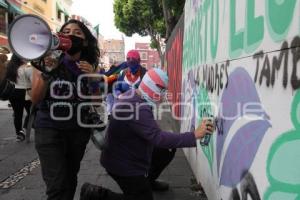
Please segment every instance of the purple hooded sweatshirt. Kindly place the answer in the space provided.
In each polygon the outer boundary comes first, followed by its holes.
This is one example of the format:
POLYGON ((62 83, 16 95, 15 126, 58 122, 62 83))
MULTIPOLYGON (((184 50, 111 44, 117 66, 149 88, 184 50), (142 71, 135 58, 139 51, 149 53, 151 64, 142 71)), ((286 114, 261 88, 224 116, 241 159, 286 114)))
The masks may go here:
POLYGON ((196 146, 196 140, 193 132, 180 133, 166 132, 161 130, 155 121, 151 106, 146 103, 140 96, 136 94, 134 90, 130 90, 124 94, 125 98, 120 99, 114 106, 113 111, 114 115, 111 119, 108 129, 107 141, 108 147, 102 152, 101 159, 101 163, 109 173, 120 176, 134 176, 147 175, 150 166, 153 148, 154 146, 162 148, 171 148, 194 147, 196 146), (133 95, 128 98, 131 93, 133 95))

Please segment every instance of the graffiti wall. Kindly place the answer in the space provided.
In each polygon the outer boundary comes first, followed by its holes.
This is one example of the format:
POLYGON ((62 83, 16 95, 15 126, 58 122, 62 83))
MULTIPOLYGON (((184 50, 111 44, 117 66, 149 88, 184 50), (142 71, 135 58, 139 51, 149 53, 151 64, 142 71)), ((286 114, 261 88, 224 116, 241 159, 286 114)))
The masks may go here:
POLYGON ((300 199, 300 130, 300 93, 298 89, 300 85, 300 2, 295 0, 187 0, 185 7, 182 59, 181 102, 180 107, 181 131, 193 131, 203 117, 214 116, 217 129, 207 146, 202 146, 199 140, 196 148, 185 149, 185 153, 197 178, 203 186, 210 200, 245 199, 284 200, 300 199))

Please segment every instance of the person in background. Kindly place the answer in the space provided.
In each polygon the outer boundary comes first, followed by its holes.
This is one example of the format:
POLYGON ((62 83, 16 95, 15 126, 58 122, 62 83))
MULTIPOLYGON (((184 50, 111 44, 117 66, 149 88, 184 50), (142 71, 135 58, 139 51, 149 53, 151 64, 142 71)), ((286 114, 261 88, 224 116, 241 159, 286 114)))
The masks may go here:
POLYGON ((7 64, 8 58, 6 54, 0 53, 0 62, 4 64, 7 64))
POLYGON ((105 68, 102 66, 98 66, 97 71, 98 74, 105 74, 105 68))
POLYGON ((134 200, 153 200, 151 181, 148 177, 150 173, 152 161, 151 161, 153 150, 156 147, 168 149, 172 148, 195 147, 197 139, 203 138, 207 134, 212 134, 214 130, 214 126, 212 122, 204 119, 194 132, 178 133, 165 132, 160 129, 155 120, 152 111, 154 107, 161 103, 165 96, 168 83, 168 78, 166 73, 160 69, 151 69, 146 73, 137 89, 132 89, 123 94, 117 101, 113 110, 112 116, 109 124, 107 136, 107 146, 101 154, 101 163, 108 173, 117 183, 123 192, 123 194, 119 194, 111 191, 105 188, 87 183, 83 184, 80 195, 80 200, 134 200))
POLYGON ((138 51, 136 50, 129 50, 126 57, 126 62, 121 64, 121 66, 125 66, 118 77, 117 81, 114 87, 113 88, 113 93, 114 97, 118 98, 119 96, 120 95, 132 88, 133 88, 137 89, 143 77, 146 72, 146 69, 141 66, 140 63, 140 55, 138 51))
POLYGON ((16 141, 20 142, 25 139, 25 128, 27 127, 28 119, 30 112, 31 103, 30 99, 26 98, 27 91, 31 89, 32 67, 23 60, 18 57, 14 54, 13 54, 10 61, 8 62, 7 66, 6 79, 14 83, 16 88, 9 99, 14 112, 13 116, 14 118, 14 123, 16 135, 16 141), (23 124, 23 117, 24 107, 27 113, 23 124))
POLYGON ((8 59, 7 55, 6 55, 2 53, 0 53, 0 80, 2 80, 5 76, 6 72, 6 68, 7 60, 8 59))
POLYGON ((5 76, 6 71, 6 67, 5 64, 0 61, 0 80, 3 80, 5 76))
POLYGON ((77 185, 77 177, 80 167, 80 163, 84 155, 85 150, 90 137, 91 129, 81 126, 88 124, 89 116, 89 106, 83 107, 77 115, 77 110, 82 103, 87 103, 92 100, 83 97, 76 91, 79 86, 82 95, 89 97, 96 94, 91 92, 90 85, 94 80, 89 77, 84 78, 79 81, 79 76, 85 74, 90 74, 95 72, 99 59, 99 54, 98 42, 87 27, 81 22, 77 20, 71 19, 61 27, 60 32, 70 37, 73 46, 66 52, 61 55, 58 59, 54 59, 49 56, 45 57, 45 64, 49 73, 34 70, 31 96, 33 103, 37 105, 37 111, 34 124, 35 128, 35 146, 38 153, 41 164, 42 175, 46 185, 47 200, 73 200, 77 185), (81 125, 78 121, 82 121, 81 125), (52 92, 49 91, 52 87, 52 92))
MULTIPOLYGON (((0 100, 8 100, 12 94, 14 90, 14 84, 5 78, 7 69, 7 62, 8 58, 7 54, 11 53, 10 52, 6 47, 0 47, 0 100)), ((11 106, 10 103, 9 106, 11 106)))
POLYGON ((123 62, 123 63, 116 65, 115 64, 111 65, 108 71, 104 73, 103 73, 107 78, 106 77, 106 82, 108 90, 108 93, 106 97, 107 112, 108 116, 110 116, 115 99, 114 95, 113 94, 113 89, 115 86, 115 84, 122 71, 128 67, 126 62, 123 62))
POLYGON ((0 47, 0 80, 3 80, 4 79, 6 75, 7 67, 8 58, 7 54, 11 53, 10 52, 6 47, 0 47))

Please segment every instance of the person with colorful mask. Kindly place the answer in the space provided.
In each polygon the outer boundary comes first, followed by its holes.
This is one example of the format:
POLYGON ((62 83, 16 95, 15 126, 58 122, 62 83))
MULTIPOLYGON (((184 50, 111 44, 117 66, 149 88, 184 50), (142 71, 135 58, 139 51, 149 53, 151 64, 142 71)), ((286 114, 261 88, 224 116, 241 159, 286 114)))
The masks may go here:
POLYGON ((137 88, 140 82, 146 71, 146 69, 141 66, 140 63, 140 56, 138 51, 136 50, 131 50, 127 52, 126 61, 116 66, 112 66, 109 71, 104 74, 107 76, 108 84, 109 92, 107 96, 107 109, 108 115, 110 115, 112 111, 113 105, 115 101, 119 96, 120 95, 125 92, 131 88, 137 88))
POLYGON ((81 22, 77 20, 71 19, 62 26, 60 33, 67 35, 72 42, 71 48, 56 59, 50 56, 44 58, 46 68, 48 72, 41 72, 35 69, 33 73, 32 91, 31 95, 33 104, 36 104, 37 110, 35 120, 35 146, 38 153, 41 164, 42 175, 46 186, 47 200, 73 200, 77 185, 77 175, 80 168, 80 164, 90 137, 91 129, 82 126, 87 124, 89 113, 86 107, 81 107, 82 103, 88 103, 92 100, 88 98, 93 95, 89 84, 92 79, 88 77, 80 79, 80 75, 93 73, 98 65, 99 55, 99 51, 97 39, 93 36, 88 28, 81 22))
POLYGON ((114 87, 113 88, 113 92, 114 96, 118 98, 121 94, 132 88, 136 88, 138 87, 141 80, 146 72, 146 69, 141 66, 140 63, 140 55, 138 51, 136 50, 131 50, 127 53, 126 60, 126 64, 127 68, 123 69, 123 70, 120 74, 114 87))
POLYGON ((111 191, 103 187, 94 185, 87 183, 83 184, 80 195, 80 200, 117 200, 121 199, 132 200, 153 200, 152 189, 150 181, 148 177, 150 171, 152 154, 154 147, 167 148, 172 148, 195 147, 197 139, 203 138, 207 134, 212 134, 214 130, 214 126, 211 121, 204 119, 194 132, 178 133, 174 133, 162 131, 157 124, 152 113, 153 107, 161 103, 164 97, 168 83, 168 78, 166 73, 160 69, 155 68, 150 70, 146 73, 137 89, 132 89, 123 94, 117 101, 113 110, 112 116, 109 124, 107 136, 107 148, 101 153, 101 163, 108 173, 117 183, 123 192, 123 194, 119 194, 111 191))
MULTIPOLYGON (((147 70, 139 64, 141 60, 139 52, 136 50, 129 50, 126 57, 126 61, 119 66, 123 69, 118 78, 116 83, 113 87, 113 95, 107 95, 108 103, 108 113, 110 114, 113 108, 114 101, 120 97, 124 93, 131 89, 137 89, 140 85, 141 81, 145 74, 147 70)), ((162 172, 174 158, 177 149, 154 148, 152 156, 152 160, 151 167, 149 173, 149 178, 153 191, 166 191, 169 187, 168 183, 158 179, 158 178, 162 172)))

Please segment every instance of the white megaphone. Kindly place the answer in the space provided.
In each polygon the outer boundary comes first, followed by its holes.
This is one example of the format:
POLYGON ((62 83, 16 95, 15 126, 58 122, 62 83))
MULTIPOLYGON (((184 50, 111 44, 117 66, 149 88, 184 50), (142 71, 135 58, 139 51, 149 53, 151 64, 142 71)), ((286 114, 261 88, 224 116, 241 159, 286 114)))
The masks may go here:
POLYGON ((12 51, 19 57, 28 60, 36 60, 45 56, 49 51, 54 50, 59 50, 66 51, 71 48, 72 42, 67 35, 59 34, 53 34, 49 26, 43 19, 38 16, 29 14, 24 14, 26 15, 21 15, 14 20, 10 26, 8 33, 8 40, 12 51))

